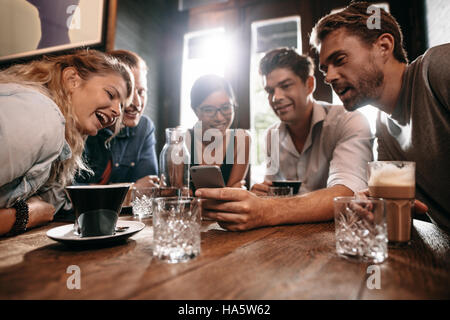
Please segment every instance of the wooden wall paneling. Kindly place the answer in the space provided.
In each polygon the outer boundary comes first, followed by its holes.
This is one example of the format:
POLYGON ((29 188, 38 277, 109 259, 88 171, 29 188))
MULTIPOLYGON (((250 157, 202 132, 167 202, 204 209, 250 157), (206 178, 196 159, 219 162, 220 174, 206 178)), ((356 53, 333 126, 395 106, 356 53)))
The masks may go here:
POLYGON ((424 0, 411 0, 407 2, 403 1, 388 0, 391 10, 391 14, 396 18, 401 27, 404 38, 404 46, 408 54, 409 61, 411 62, 424 53, 427 49, 426 18, 426 8, 424 0))
MULTIPOLYGON (((164 93, 162 89, 164 82, 161 75, 167 72, 163 64, 166 52, 163 49, 166 39, 172 39, 171 30, 165 26, 178 23, 177 19, 171 20, 169 13, 173 12, 177 13, 176 8, 169 5, 175 1, 157 0, 148 1, 142 0, 119 0, 117 4, 117 18, 114 48, 131 50, 139 54, 147 63, 149 70, 147 74, 148 90, 148 99, 145 114, 151 118, 155 125, 157 144, 157 153, 164 143, 164 130, 166 127, 166 122, 161 122, 159 118, 161 114, 165 112, 163 101, 164 93)), ((172 94, 177 94, 177 90, 175 87, 172 94)))
POLYGON ((197 12, 191 12, 189 15, 189 21, 188 32, 223 27, 228 30, 232 30, 236 28, 239 24, 239 18, 238 9, 234 8, 226 8, 226 9, 218 11, 207 12, 203 11, 197 12))
POLYGON ((177 3, 173 0, 168 11, 168 15, 162 25, 163 32, 164 36, 159 44, 161 54, 160 65, 161 71, 159 75, 160 91, 158 119, 159 127, 157 134, 157 147, 158 155, 165 143, 165 129, 179 125, 180 110, 181 92, 181 81, 183 53, 184 35, 188 30, 189 16, 189 12, 186 11, 180 12, 174 7, 177 3))
POLYGON ((116 27, 117 15, 117 0, 109 0, 108 3, 108 7, 107 24, 106 33, 105 50, 108 51, 114 50, 115 38, 116 27))
POLYGON ((237 0, 228 0, 227 2, 212 4, 203 5, 189 10, 190 14, 195 15, 201 13, 215 12, 228 9, 237 7, 237 0))

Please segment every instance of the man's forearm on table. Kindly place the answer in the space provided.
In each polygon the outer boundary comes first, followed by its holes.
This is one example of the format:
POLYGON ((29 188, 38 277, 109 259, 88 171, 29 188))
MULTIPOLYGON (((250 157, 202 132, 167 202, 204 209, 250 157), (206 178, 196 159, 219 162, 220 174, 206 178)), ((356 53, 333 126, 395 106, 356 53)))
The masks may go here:
POLYGON ((333 198, 340 196, 353 196, 353 191, 342 185, 337 185, 332 187, 315 191, 302 195, 287 199, 273 199, 274 202, 270 204, 273 208, 270 220, 272 225, 302 223, 324 221, 333 219, 333 198))

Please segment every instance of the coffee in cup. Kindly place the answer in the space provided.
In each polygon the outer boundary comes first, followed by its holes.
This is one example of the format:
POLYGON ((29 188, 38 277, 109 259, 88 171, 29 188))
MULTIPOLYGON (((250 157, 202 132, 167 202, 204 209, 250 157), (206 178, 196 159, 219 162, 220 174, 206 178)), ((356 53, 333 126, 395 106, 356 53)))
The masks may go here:
POLYGON ((107 236, 114 234, 116 225, 121 208, 130 185, 128 184, 114 184, 110 185, 90 185, 68 186, 66 188, 72 203, 75 214, 75 231, 82 237, 107 236))
POLYGON ((371 197, 382 198, 386 201, 386 220, 387 222, 389 245, 399 245, 408 244, 411 238, 412 222, 412 209, 414 204, 415 192, 415 162, 401 161, 375 161, 369 163, 368 170, 368 178, 369 194, 371 197))

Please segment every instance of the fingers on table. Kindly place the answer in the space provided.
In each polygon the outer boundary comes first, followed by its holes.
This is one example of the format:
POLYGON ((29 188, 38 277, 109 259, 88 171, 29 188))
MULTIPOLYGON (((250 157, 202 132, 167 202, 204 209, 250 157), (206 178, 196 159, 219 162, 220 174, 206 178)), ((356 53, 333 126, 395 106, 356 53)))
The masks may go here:
POLYGON ((251 208, 249 204, 245 202, 225 201, 226 202, 222 201, 212 200, 207 199, 202 201, 202 208, 205 210, 209 211, 213 211, 233 213, 240 213, 244 214, 249 213, 251 208))
POLYGON ((231 231, 244 231, 249 229, 245 224, 241 224, 229 222, 218 222, 219 226, 220 226, 225 229, 231 231))
POLYGON ((259 195, 263 195, 267 194, 267 193, 269 189, 269 185, 263 184, 256 184, 252 187, 251 191, 256 194, 259 195))

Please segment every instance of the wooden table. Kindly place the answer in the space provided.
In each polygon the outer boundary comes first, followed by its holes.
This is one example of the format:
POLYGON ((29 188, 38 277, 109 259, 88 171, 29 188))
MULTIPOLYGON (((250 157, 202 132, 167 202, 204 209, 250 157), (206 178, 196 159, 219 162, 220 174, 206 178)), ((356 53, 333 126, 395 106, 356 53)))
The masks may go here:
MULTIPOLYGON (((227 232, 214 223, 205 222, 202 234, 202 254, 191 262, 172 265, 161 262, 152 257, 152 230, 150 219, 145 229, 122 244, 111 247, 83 250, 73 250, 46 237, 46 231, 64 223, 54 223, 12 238, 1 238, 0 243, 0 299, 206 299, 266 299, 270 300, 313 299, 450 299, 450 236, 431 224, 415 220, 411 246, 403 249, 389 249, 389 259, 375 269, 368 269, 369 264, 353 262, 338 257, 335 252, 334 223, 322 223, 272 227, 243 232, 227 232), (66 269, 72 265, 79 266, 81 273, 81 289, 67 289, 67 279, 71 276, 66 269), (373 288, 376 271, 379 276, 380 289, 373 288)), ((132 217, 121 217, 128 220, 132 217)))

